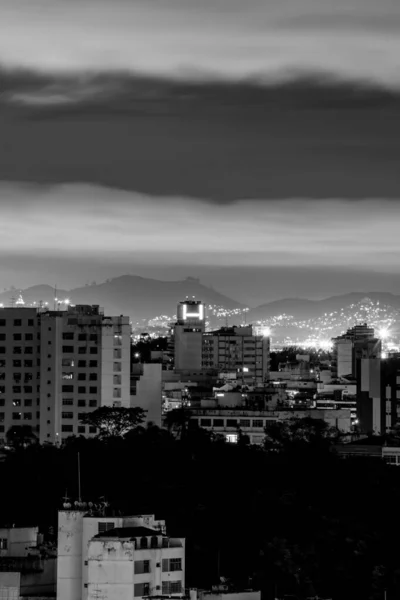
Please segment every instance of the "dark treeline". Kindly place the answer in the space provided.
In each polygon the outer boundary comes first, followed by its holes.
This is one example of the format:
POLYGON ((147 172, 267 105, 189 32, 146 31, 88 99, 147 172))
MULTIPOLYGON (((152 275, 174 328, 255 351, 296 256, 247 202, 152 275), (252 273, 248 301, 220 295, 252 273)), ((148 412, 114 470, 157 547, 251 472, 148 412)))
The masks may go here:
POLYGON ((286 444, 282 452, 270 452, 241 443, 235 445, 214 439, 202 430, 195 430, 177 441, 166 431, 150 427, 136 429, 123 437, 111 437, 105 440, 72 438, 62 447, 33 445, 11 451, 0 465, 0 524, 39 525, 45 531, 57 525, 57 512, 66 493, 72 501, 78 498, 77 456, 79 451, 83 500, 97 502, 103 495, 111 506, 125 514, 155 513, 157 517, 166 519, 169 534, 187 537, 187 586, 202 587, 217 583, 219 574, 246 585, 250 576, 254 585, 264 590, 266 599, 273 598, 275 593, 296 593, 299 598, 316 594, 342 600, 383 599, 384 589, 388 590, 387 600, 400 597, 400 523, 396 510, 400 503, 400 471, 376 459, 340 459, 323 443, 286 444))

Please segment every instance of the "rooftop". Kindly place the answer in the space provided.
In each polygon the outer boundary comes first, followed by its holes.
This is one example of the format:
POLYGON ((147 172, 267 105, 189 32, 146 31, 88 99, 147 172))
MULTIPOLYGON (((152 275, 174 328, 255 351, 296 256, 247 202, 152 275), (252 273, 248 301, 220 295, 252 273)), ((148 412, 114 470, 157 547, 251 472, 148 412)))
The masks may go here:
POLYGON ((135 538, 140 537, 161 536, 165 537, 163 533, 158 529, 153 529, 145 527, 139 526, 137 527, 130 527, 114 528, 98 534, 93 537, 98 538, 102 538, 106 537, 111 538, 135 538))

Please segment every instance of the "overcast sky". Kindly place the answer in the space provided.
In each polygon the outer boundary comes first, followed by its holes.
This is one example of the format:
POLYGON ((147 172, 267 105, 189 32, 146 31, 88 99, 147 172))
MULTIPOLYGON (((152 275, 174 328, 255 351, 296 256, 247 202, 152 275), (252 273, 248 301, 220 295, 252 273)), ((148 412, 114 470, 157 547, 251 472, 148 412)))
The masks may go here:
POLYGON ((255 303, 285 295, 313 297, 356 289, 400 291, 397 281, 400 249, 397 227, 399 220, 400 111, 399 107, 400 3, 396 0, 245 0, 73 0, 0 0, 0 180, 1 219, 0 224, 0 286, 24 286, 41 282, 67 287, 128 272, 164 278, 198 275, 240 300, 255 303), (285 87, 281 82, 305 73, 313 76, 304 83, 285 87), (236 290, 238 277, 247 283, 248 291, 236 290), (235 86, 218 84, 229 79, 235 86))

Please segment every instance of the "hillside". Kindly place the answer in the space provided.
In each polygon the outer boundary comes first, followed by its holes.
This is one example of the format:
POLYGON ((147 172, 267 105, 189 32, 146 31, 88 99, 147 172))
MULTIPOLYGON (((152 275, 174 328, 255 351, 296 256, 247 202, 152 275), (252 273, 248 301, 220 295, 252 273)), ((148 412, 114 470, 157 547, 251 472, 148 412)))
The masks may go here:
MULTIPOLYGON (((57 296, 60 300, 68 298, 72 304, 98 304, 105 309, 106 313, 115 315, 122 314, 129 315, 134 323, 138 323, 149 320, 161 315, 172 316, 176 313, 177 302, 184 300, 188 296, 201 300, 208 305, 222 307, 229 311, 245 308, 241 304, 204 285, 197 279, 188 278, 183 281, 162 281, 130 275, 126 275, 98 284, 87 285, 70 290, 57 290, 57 296)), ((26 305, 42 302, 48 302, 49 308, 54 306, 54 288, 47 285, 39 285, 22 290, 11 290, 0 294, 0 303, 10 307, 12 297, 17 298, 20 292, 26 305)))

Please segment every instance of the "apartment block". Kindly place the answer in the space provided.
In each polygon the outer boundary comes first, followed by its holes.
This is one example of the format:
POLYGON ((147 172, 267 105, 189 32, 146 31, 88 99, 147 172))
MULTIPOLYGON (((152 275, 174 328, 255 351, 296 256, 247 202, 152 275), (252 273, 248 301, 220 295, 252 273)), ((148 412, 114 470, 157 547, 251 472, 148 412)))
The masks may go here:
POLYGON ((57 587, 57 600, 93 600, 101 597, 110 600, 125 598, 141 598, 149 596, 182 596, 185 589, 185 538, 173 538, 167 535, 164 521, 157 521, 153 515, 127 516, 106 516, 102 513, 68 510, 59 512, 58 541, 57 587))
POLYGON ((80 415, 104 405, 130 407, 130 325, 128 317, 106 317, 98 306, 71 306, 65 311, 42 311, 32 308, 10 308, 0 309, 0 440, 4 441, 6 433, 13 426, 30 425, 33 432, 41 442, 57 443, 72 435, 94 435, 96 430, 80 423, 80 415))
POLYGON ((241 327, 225 327, 215 331, 205 333, 203 337, 202 364, 204 369, 215 369, 222 373, 236 373, 236 379, 244 385, 252 386, 263 384, 269 377, 270 341, 269 337, 261 335, 256 335, 252 325, 241 327))

